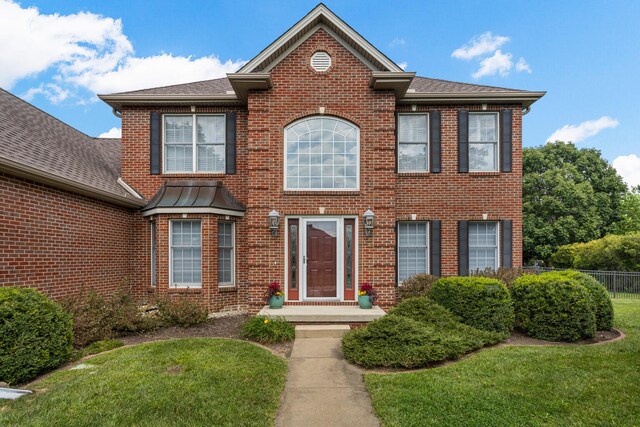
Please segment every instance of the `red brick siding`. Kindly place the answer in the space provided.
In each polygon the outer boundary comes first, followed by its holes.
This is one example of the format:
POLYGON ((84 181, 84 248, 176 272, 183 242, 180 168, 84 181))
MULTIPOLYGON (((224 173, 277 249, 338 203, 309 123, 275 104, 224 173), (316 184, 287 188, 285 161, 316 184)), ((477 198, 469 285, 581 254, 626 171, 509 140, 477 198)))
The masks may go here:
POLYGON ((107 294, 130 281, 130 262, 129 253, 132 233, 132 214, 128 209, 25 180, 0 173, 0 286, 17 285, 36 288, 53 298, 60 298, 78 292, 83 286, 107 294))

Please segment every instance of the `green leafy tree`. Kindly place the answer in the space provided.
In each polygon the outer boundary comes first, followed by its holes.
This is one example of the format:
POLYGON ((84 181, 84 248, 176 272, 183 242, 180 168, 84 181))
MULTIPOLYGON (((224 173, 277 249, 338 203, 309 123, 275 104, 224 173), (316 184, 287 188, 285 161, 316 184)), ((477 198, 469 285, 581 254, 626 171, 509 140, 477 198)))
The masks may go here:
POLYGON ((611 231, 615 234, 626 234, 640 231, 640 185, 638 185, 623 197, 620 207, 620 220, 613 224, 611 231))
POLYGON ((599 238, 611 230, 614 224, 620 220, 620 206, 627 187, 614 168, 603 159, 599 150, 589 148, 577 149, 574 144, 557 141, 543 146, 523 149, 523 250, 525 259, 547 259, 562 245, 578 242, 584 242, 599 238))

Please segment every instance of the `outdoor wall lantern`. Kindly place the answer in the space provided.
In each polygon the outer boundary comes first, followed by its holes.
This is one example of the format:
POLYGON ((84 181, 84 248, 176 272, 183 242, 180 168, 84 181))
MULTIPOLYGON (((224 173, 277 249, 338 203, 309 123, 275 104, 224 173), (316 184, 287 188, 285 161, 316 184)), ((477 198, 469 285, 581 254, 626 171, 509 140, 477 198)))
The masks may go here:
POLYGON ((277 236, 280 219, 280 215, 274 208, 268 215, 269 224, 269 228, 272 232, 272 236, 275 237, 277 236))
POLYGON ((365 235, 367 237, 371 237, 372 235, 373 230, 374 226, 374 220, 375 216, 371 209, 368 209, 363 215, 363 220, 365 235))

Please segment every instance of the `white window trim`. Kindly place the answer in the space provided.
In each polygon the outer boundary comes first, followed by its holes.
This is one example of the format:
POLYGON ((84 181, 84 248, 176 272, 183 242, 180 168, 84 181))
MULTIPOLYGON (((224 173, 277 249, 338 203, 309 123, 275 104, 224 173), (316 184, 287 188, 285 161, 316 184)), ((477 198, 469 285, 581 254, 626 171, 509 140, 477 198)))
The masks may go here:
MULTIPOLYGON (((202 275, 201 278, 201 282, 197 283, 184 284, 176 285, 173 282, 173 255, 172 238, 172 234, 173 224, 177 222, 193 222, 195 221, 200 222, 200 237, 201 259, 201 265, 202 263, 202 220, 200 219, 187 219, 183 220, 177 219, 173 219, 169 221, 169 234, 168 238, 169 254, 169 288, 179 289, 190 288, 202 288, 202 275)), ((202 264, 201 266, 201 272, 202 270, 202 264)))
MULTIPOLYGON (((396 150, 398 150, 397 163, 398 161, 397 168, 398 174, 407 173, 430 173, 430 147, 431 143, 430 138, 430 114, 427 112, 408 112, 406 113, 398 113, 398 116, 421 115, 426 116, 427 127, 426 156, 427 154, 426 169, 424 170, 401 170, 399 160, 399 148, 401 143, 400 138, 400 120, 398 119, 396 132, 398 136, 396 150)), ((423 143, 403 143, 410 145, 417 145, 423 143)))
POLYGON ((225 127, 224 144, 223 144, 225 155, 224 164, 225 162, 225 167, 223 171, 197 171, 197 128, 196 117, 210 116, 225 117, 225 114, 196 114, 174 113, 164 113, 162 116, 162 166, 163 174, 170 175, 193 174, 209 175, 216 174, 226 174, 226 136, 227 132, 225 119, 225 127), (165 116, 179 116, 192 117, 192 167, 191 171, 167 171, 166 166, 166 155, 165 151, 166 146, 165 135, 165 116))
MULTIPOLYGON (((496 258, 495 256, 496 261, 494 271, 496 271, 500 268, 501 262, 501 239, 500 241, 501 233, 501 221, 494 221, 489 220, 485 221, 469 221, 469 224, 482 223, 496 223, 496 258)), ((471 246, 468 242, 468 259, 467 261, 470 267, 471 261, 471 256, 470 254, 471 250, 471 246)), ((469 266, 469 274, 478 270, 472 270, 469 266)), ((470 231, 469 236, 470 238, 470 231)))
MULTIPOLYGON (((431 221, 398 221, 398 224, 407 223, 426 223, 426 270, 427 270, 425 274, 431 274, 430 255, 431 251, 430 238, 430 231, 431 221)), ((399 278, 400 263, 399 248, 400 250, 399 239, 400 236, 399 227, 396 233, 396 246, 398 250, 396 257, 396 267, 398 271, 397 285, 402 286, 403 282, 399 278)))
MULTIPOLYGON (((236 267, 235 263, 236 259, 236 234, 235 236, 236 229, 236 225, 234 221, 228 221, 220 221, 218 224, 222 223, 231 224, 232 245, 231 250, 231 282, 218 282, 218 287, 222 288, 227 287, 235 287, 235 273, 236 267)), ((217 250, 219 250, 219 240, 217 250)), ((218 279, 219 277, 219 271, 218 273, 218 279)))
POLYGON ((155 221, 151 221, 150 224, 150 262, 151 260, 150 271, 151 276, 150 279, 150 287, 156 287, 157 283, 157 248, 156 243, 157 225, 155 221))
POLYGON ((297 120, 284 127, 284 169, 283 174, 284 180, 283 185, 284 191, 302 191, 325 192, 345 192, 360 191, 360 164, 361 152, 360 129, 357 125, 353 123, 335 116, 329 116, 313 115, 297 120), (351 188, 289 188, 287 184, 287 165, 288 167, 287 154, 287 130, 291 127, 306 120, 316 118, 330 118, 347 124, 354 127, 357 133, 357 147, 356 170, 356 187, 351 188))
MULTIPOLYGON (((495 111, 470 111, 468 115, 495 115, 496 117, 496 168, 491 170, 479 170, 471 169, 470 162, 469 163, 469 173, 491 173, 500 171, 500 141, 501 137, 500 116, 499 112, 495 111)), ((469 137, 468 144, 483 144, 478 142, 471 142, 469 137)), ((468 155, 470 158, 470 146, 468 149, 468 155)), ((469 129, 467 131, 469 135, 469 129)), ((486 144, 490 144, 487 141, 486 144)), ((470 124, 466 125, 469 127, 470 124)))

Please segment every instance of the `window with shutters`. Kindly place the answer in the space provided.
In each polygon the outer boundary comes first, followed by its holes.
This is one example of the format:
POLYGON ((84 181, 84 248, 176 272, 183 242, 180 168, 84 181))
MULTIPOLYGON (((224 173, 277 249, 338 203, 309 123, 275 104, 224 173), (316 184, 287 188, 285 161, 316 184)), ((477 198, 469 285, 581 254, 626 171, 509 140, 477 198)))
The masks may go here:
POLYGON ((201 254, 202 250, 201 239, 201 221, 197 220, 172 220, 170 223, 170 287, 201 287, 202 266, 201 263, 202 258, 201 254))
POLYGON ((164 173, 225 173, 225 115, 164 115, 164 122, 163 143, 164 173))
POLYGON ((399 114, 397 127, 398 143, 398 163, 397 167, 399 172, 427 172, 429 168, 428 150, 428 137, 429 133, 428 124, 428 114, 399 114))
POLYGON ((311 60, 311 66, 317 71, 322 72, 327 71, 331 67, 332 63, 332 58, 327 52, 323 51, 317 51, 312 55, 311 60))
POLYGON ((285 190, 357 190, 359 186, 359 128, 346 121, 331 117, 313 117, 300 120, 285 128, 285 143, 286 151, 284 168, 285 190))
POLYGON ((482 221, 484 222, 469 222, 468 230, 469 240, 469 271, 473 272, 478 270, 482 271, 488 268, 498 270, 498 235, 499 229, 498 222, 482 221))
POLYGON ((218 285, 221 287, 230 286, 234 286, 234 223, 228 221, 218 222, 218 285))
POLYGON ((429 273, 429 266, 428 262, 429 250, 429 229, 428 222, 398 222, 398 229, 397 242, 398 250, 397 257, 398 281, 400 285, 405 280, 417 274, 424 274, 429 273))
POLYGON ((469 113, 469 172, 489 172, 498 171, 499 164, 498 159, 498 113, 469 113))

